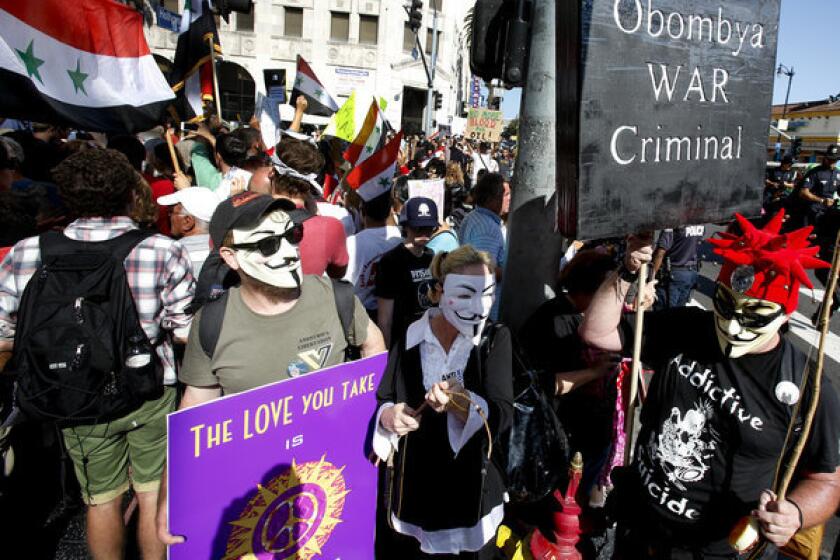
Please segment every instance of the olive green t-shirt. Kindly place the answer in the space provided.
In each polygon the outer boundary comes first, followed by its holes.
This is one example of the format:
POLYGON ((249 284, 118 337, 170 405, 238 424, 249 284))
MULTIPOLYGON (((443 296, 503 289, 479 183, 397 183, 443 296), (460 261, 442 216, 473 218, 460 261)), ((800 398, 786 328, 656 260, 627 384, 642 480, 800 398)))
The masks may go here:
MULTIPOLYGON (((308 275, 303 278, 300 297, 291 309, 281 314, 268 316, 255 313, 243 302, 239 287, 230 289, 223 324, 212 360, 204 353, 199 340, 200 310, 193 321, 179 378, 184 384, 201 387, 220 385, 224 394, 232 394, 343 363, 347 344, 336 307, 332 283, 329 279, 308 275)), ((354 297, 354 319, 348 337, 354 347, 365 343, 369 319, 362 304, 354 297)))

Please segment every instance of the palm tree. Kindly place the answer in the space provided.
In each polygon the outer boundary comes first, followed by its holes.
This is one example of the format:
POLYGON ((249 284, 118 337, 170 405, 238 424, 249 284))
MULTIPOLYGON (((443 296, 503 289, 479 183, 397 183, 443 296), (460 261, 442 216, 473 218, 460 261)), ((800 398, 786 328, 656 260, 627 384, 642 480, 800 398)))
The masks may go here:
POLYGON ((471 45, 473 28, 474 10, 475 7, 474 4, 469 9, 464 19, 464 26, 462 32, 463 42, 465 47, 467 51, 471 50, 471 45))

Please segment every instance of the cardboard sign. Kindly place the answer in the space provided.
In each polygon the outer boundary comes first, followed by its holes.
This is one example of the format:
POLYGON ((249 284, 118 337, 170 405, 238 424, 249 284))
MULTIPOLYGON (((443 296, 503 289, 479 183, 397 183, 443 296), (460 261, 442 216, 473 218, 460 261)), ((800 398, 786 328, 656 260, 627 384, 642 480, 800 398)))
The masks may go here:
POLYGON ((185 543, 170 547, 170 559, 310 558, 367 560, 373 557, 377 480, 377 469, 366 459, 365 444, 376 407, 375 393, 388 356, 384 354, 342 365, 223 398, 168 415, 168 499, 170 532, 188 537, 185 543))
POLYGON ((501 134, 504 128, 502 112, 485 109, 470 109, 468 113, 467 124, 465 132, 465 137, 470 140, 492 142, 499 142, 501 138, 501 134))
POLYGON ((703 0, 597 0, 557 4, 558 65, 557 106, 558 225, 565 236, 583 239, 608 237, 638 231, 727 220, 736 212, 754 216, 760 210, 778 31, 780 0, 730 0, 722 3, 703 0))
POLYGON ((438 219, 439 223, 444 223, 444 203, 445 183, 445 179, 428 179, 426 180, 411 180, 408 182, 409 192, 409 198, 422 197, 428 198, 434 201, 438 210, 438 219))

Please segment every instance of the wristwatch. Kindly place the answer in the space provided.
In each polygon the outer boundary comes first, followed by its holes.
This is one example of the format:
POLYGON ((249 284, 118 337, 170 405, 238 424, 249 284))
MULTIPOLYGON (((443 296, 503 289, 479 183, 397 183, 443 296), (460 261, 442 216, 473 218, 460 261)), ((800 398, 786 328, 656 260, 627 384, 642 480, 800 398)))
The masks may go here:
POLYGON ((617 271, 620 279, 632 284, 637 281, 639 276, 638 271, 634 272, 630 271, 623 262, 622 262, 617 271))

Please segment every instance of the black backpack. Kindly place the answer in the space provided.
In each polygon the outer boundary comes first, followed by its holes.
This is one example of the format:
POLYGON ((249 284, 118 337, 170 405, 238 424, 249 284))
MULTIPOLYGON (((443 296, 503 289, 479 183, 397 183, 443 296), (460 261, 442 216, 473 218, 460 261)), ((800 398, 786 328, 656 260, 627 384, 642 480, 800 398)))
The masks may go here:
POLYGON ((16 402, 27 418, 40 421, 54 421, 63 426, 99 423, 121 417, 163 394, 162 368, 154 347, 143 330, 127 280, 124 261, 133 248, 153 232, 132 230, 112 239, 99 242, 85 242, 72 240, 57 232, 43 233, 40 238, 41 265, 26 286, 21 300, 12 357, 6 369, 16 377, 16 402))
MULTIPOLYGON (((212 359, 220 336, 228 298, 229 291, 225 291, 215 299, 204 302, 202 306, 202 317, 199 323, 199 341, 206 356, 212 359)), ((353 361, 361 358, 360 348, 350 344, 349 335, 353 322, 355 308, 354 287, 352 283, 342 280, 332 279, 333 288, 336 308, 347 344, 347 348, 345 352, 345 362, 353 361)))
MULTIPOLYGON (((513 503, 533 503, 547 496, 565 480, 569 462, 569 446, 567 436, 552 406, 551 397, 546 395, 539 380, 546 373, 532 369, 515 337, 511 332, 513 382, 514 386, 513 415, 511 428, 501 435, 498 460, 505 474, 507 491, 513 503)), ((491 323, 486 326, 479 344, 479 355, 484 362, 488 359, 495 335, 502 326, 498 323, 491 323)))

